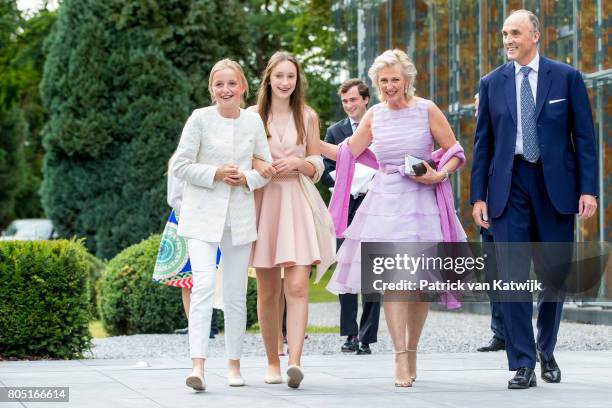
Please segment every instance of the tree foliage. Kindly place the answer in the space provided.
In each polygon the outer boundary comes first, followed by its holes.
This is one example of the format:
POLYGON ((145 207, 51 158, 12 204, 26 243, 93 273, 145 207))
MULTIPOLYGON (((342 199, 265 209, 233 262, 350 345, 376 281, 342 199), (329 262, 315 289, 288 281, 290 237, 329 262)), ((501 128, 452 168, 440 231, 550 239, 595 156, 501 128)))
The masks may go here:
POLYGON ((109 2, 112 10, 112 19, 119 30, 141 30, 147 33, 171 63, 189 79, 190 97, 194 107, 210 104, 208 92, 208 75, 215 62, 222 58, 233 58, 244 65, 253 43, 246 25, 246 10, 238 0, 152 0, 148 1, 122 0, 113 0, 109 2))
MULTIPOLYGON (((331 0, 163 0, 66 0, 61 3, 59 15, 49 38, 43 79, 40 87, 45 107, 49 112, 43 132, 44 157, 43 207, 62 236, 86 236, 88 248, 102 258, 110 258, 124 248, 161 229, 167 212, 164 197, 166 163, 177 142, 181 127, 191 109, 209 104, 207 85, 209 72, 215 62, 224 57, 236 58, 244 67, 253 92, 257 89, 259 77, 272 53, 280 49, 291 51, 302 61, 308 82, 307 99, 321 117, 323 127, 330 124, 336 77, 331 59, 331 0)), ((250 102, 256 97, 252 91, 250 102)))
POLYGON ((44 152, 41 141, 41 132, 44 124, 48 118, 48 114, 41 101, 39 88, 42 77, 46 54, 44 50, 44 44, 57 17, 57 13, 41 10, 36 15, 25 21, 23 31, 20 35, 20 46, 14 60, 14 68, 19 72, 22 79, 20 87, 19 107, 25 122, 23 142, 23 151, 25 162, 25 169, 22 182, 16 196, 15 218, 21 218, 44 217, 39 191, 42 180, 42 166, 44 152))
POLYGON ((122 249, 161 229, 167 211, 165 201, 165 181, 166 163, 174 147, 182 123, 190 108, 188 82, 183 74, 177 70, 159 48, 147 30, 121 26, 115 16, 116 3, 99 0, 66 0, 62 4, 57 22, 53 30, 41 88, 43 99, 51 115, 44 129, 45 159, 44 163, 43 202, 47 215, 52 219, 60 235, 67 236, 75 234, 87 238, 87 247, 101 258, 110 258, 122 249))
POLYGON ((43 217, 43 213, 38 190, 42 179, 41 171, 43 151, 40 139, 40 131, 47 117, 39 96, 39 88, 45 57, 43 45, 57 14, 43 9, 30 19, 24 19, 17 9, 15 0, 0 0, 0 126, 2 133, 1 147, 0 172, 0 226, 13 218, 43 217), (5 150, 11 145, 13 150, 5 150))
POLYGON ((14 68, 12 64, 18 49, 16 37, 23 21, 17 9, 15 1, 0 0, 0 226, 4 225, 14 216, 15 200, 23 175, 24 167, 23 144, 25 122, 18 108, 19 92, 21 79, 18 72, 14 68))

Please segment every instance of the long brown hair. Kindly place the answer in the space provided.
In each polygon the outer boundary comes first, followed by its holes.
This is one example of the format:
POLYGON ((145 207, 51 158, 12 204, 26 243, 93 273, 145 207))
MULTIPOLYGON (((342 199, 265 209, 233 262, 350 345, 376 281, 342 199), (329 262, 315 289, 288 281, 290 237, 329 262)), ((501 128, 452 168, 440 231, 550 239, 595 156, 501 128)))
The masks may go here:
POLYGON ((272 71, 279 63, 286 61, 293 63, 297 70, 296 86, 290 97, 290 105, 293 115, 297 133, 297 144, 303 144, 306 139, 306 134, 304 112, 306 106, 304 93, 305 89, 305 79, 302 74, 299 62, 293 55, 285 51, 278 51, 272 55, 262 75, 261 83, 259 87, 257 101, 258 112, 261 117, 265 127, 266 134, 270 137, 270 133, 268 127, 268 121, 271 109, 272 93, 270 79, 272 71))

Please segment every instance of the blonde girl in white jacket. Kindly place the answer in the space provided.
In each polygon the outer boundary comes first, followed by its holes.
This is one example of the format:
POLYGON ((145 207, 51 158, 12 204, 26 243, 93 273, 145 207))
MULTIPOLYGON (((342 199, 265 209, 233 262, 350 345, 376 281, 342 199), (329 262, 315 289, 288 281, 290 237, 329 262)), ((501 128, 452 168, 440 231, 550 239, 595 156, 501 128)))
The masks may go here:
POLYGON ((248 263, 252 243, 257 237, 253 191, 265 185, 268 181, 252 168, 252 161, 255 156, 269 163, 272 161, 263 124, 258 114, 241 109, 241 105, 249 87, 240 64, 225 58, 214 65, 209 76, 209 89, 214 105, 195 110, 185 124, 177 150, 173 173, 185 183, 178 234, 188 240, 188 248, 193 274, 193 284, 189 321, 189 340, 193 371, 186 379, 186 385, 198 391, 205 390, 204 370, 214 295, 216 254, 219 246, 223 255, 223 291, 226 352, 229 366, 228 381, 230 386, 240 386, 245 384, 240 372, 241 349, 246 326, 246 287, 248 263))

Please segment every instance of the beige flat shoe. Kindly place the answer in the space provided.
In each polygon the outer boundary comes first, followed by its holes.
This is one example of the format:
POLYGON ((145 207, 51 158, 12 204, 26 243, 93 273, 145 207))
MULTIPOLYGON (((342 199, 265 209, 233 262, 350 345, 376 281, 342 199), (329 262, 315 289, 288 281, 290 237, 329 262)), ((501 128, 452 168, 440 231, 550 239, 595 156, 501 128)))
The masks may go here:
POLYGON ((186 377, 186 386, 187 386, 197 391, 205 391, 206 387, 206 384, 204 378, 203 372, 199 372, 195 370, 190 374, 190 375, 186 377))
POLYGON ((266 376, 264 379, 264 383, 269 384, 280 384, 282 383, 282 379, 280 375, 272 375, 270 376, 266 376))
POLYGON ((304 375, 302 371, 299 366, 293 365, 292 365, 287 368, 287 373, 288 379, 287 383, 289 387, 296 389, 299 387, 304 377, 304 375))
POLYGON ((236 387, 245 386, 245 382, 244 378, 240 375, 232 377, 228 377, 228 385, 231 387, 236 387))

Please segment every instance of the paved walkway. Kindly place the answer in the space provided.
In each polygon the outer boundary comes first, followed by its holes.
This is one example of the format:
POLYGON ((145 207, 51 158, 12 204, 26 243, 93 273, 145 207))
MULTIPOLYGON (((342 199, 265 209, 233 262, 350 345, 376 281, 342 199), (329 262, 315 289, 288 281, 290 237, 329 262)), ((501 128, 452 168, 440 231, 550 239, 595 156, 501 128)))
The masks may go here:
POLYGON ((326 356, 305 356, 302 362, 306 377, 302 387, 297 390, 290 389, 285 385, 265 385, 262 380, 265 369, 265 360, 261 357, 247 357, 242 360, 243 370, 248 386, 239 388, 231 388, 226 385, 224 358, 211 358, 207 363, 208 392, 194 393, 185 387, 183 382, 191 364, 187 358, 160 358, 143 361, 133 360, 105 360, 99 359, 71 361, 0 362, 0 386, 70 386, 70 403, 0 403, 0 408, 53 406, 58 407, 118 408, 127 407, 224 407, 274 407, 383 407, 444 407, 453 408, 468 407, 495 408, 528 406, 540 408, 549 407, 609 407, 612 395, 612 351, 561 351, 555 355, 563 371, 563 384, 546 384, 538 379, 538 388, 526 390, 508 390, 504 387, 510 374, 505 368, 505 355, 501 353, 463 353, 423 354, 419 360, 419 377, 413 388, 399 389, 392 386, 392 354, 378 354, 367 356, 344 355, 326 356))

